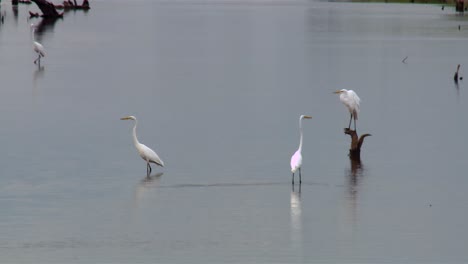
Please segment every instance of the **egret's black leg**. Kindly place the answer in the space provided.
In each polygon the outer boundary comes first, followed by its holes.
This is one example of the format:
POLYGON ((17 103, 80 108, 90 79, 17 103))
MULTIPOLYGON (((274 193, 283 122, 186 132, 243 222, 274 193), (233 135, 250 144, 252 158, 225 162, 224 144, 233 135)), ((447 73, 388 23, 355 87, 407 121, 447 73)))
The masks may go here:
POLYGON ((292 173, 292 185, 294 185, 294 173, 292 173))
POLYGON ((351 112, 350 117, 348 129, 350 129, 351 125, 351 123, 353 116, 351 112))
POLYGON ((299 168, 299 172, 300 184, 302 183, 301 176, 301 168, 299 168))
POLYGON ((356 124, 356 118, 354 116, 354 125, 355 131, 357 131, 356 124))
POLYGON ((150 177, 150 166, 148 162, 147 165, 147 177, 150 177))

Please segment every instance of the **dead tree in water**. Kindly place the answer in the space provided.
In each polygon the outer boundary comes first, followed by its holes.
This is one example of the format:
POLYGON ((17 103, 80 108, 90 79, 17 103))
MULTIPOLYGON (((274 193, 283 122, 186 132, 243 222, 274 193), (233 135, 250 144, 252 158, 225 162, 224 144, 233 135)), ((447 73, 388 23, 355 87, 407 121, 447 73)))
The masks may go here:
POLYGON ((351 139, 351 143, 349 151, 349 157, 354 160, 360 160, 360 157, 361 147, 364 141, 365 137, 370 136, 372 135, 370 134, 364 134, 359 137, 355 130, 352 130, 348 128, 344 128, 344 133, 350 135, 351 139))
POLYGON ((33 2, 37 5, 42 12, 43 13, 42 17, 53 18, 63 17, 63 13, 58 13, 54 5, 54 4, 51 3, 45 0, 30 0, 33 2))

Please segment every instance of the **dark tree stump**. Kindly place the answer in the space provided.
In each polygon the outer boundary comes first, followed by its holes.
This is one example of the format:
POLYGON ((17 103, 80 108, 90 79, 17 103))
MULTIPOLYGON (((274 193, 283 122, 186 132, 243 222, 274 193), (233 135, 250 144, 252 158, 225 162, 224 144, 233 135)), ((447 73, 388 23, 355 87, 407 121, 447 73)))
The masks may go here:
POLYGON ((52 18, 56 18, 64 16, 63 15, 63 13, 58 13, 55 7, 55 5, 45 0, 30 0, 35 3, 37 3, 36 4, 42 12, 43 13, 42 17, 52 18))
POLYGON ((370 136, 372 135, 370 134, 364 134, 359 137, 356 131, 352 130, 348 128, 344 128, 344 133, 350 135, 351 139, 351 143, 349 151, 349 157, 354 160, 360 160, 360 157, 361 147, 364 141, 365 137, 370 136))

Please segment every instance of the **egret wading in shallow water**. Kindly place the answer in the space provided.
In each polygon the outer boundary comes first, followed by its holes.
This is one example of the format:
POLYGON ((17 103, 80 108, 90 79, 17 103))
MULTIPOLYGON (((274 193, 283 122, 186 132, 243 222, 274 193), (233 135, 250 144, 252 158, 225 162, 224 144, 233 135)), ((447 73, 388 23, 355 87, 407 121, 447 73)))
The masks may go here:
POLYGON ((150 177, 150 174, 152 170, 150 164, 151 163, 153 163, 159 166, 164 167, 164 163, 154 151, 145 145, 140 143, 137 138, 136 131, 137 124, 138 122, 135 116, 128 116, 126 117, 121 118, 121 120, 132 120, 134 121, 133 134, 133 138, 134 144, 141 158, 146 161, 147 165, 147 177, 150 177))
POLYGON ((35 35, 34 35, 36 27, 34 24, 31 24, 30 26, 32 31, 33 49, 36 53, 38 56, 38 57, 35 61, 34 59, 34 64, 38 63, 39 66, 41 57, 45 57, 45 50, 43 46, 43 45, 36 41, 35 40, 35 35))
POLYGON ((350 113, 350 119, 348 129, 350 129, 352 120, 354 117, 354 129, 356 132, 356 120, 358 119, 358 115, 360 110, 360 99, 356 93, 352 90, 341 89, 334 92, 336 94, 340 94, 340 101, 346 106, 350 113))
POLYGON ((294 175, 297 170, 299 170, 299 178, 301 184, 301 178, 301 173, 302 157, 301 150, 302 152, 303 137, 302 120, 305 119, 310 119, 313 117, 305 115, 301 115, 299 119, 300 137, 300 141, 298 149, 293 155, 290 162, 292 175, 292 184, 294 184, 294 175))

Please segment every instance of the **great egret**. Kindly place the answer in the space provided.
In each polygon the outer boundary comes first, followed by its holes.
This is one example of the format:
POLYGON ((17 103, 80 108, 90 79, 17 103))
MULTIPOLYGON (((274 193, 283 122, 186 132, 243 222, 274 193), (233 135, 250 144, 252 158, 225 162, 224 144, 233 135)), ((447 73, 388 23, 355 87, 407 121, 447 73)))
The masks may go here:
POLYGON ((122 117, 121 120, 132 120, 136 122, 134 122, 133 133, 133 138, 134 144, 141 158, 146 161, 147 165, 147 177, 150 177, 150 174, 152 170, 150 164, 151 163, 153 163, 159 166, 164 167, 164 163, 154 151, 145 145, 140 143, 137 138, 136 131, 137 124, 138 122, 135 116, 128 116, 126 117, 122 117))
POLYGON ((299 175, 300 183, 302 182, 301 179, 301 175, 302 155, 301 153, 302 149, 303 137, 302 120, 305 119, 310 119, 313 117, 305 115, 301 115, 299 119, 300 137, 300 141, 298 149, 293 155, 290 162, 292 175, 292 184, 294 184, 294 175, 297 170, 299 170, 299 175))
POLYGON ((33 24, 31 24, 32 34, 33 45, 33 49, 38 55, 38 57, 35 61, 34 59, 34 63, 35 65, 37 61, 40 66, 40 61, 41 57, 45 57, 45 49, 42 44, 38 43, 40 42, 35 41, 35 34, 34 36, 36 26, 33 24))
POLYGON ((336 94, 340 94, 340 100, 348 109, 350 113, 350 119, 348 129, 350 129, 352 120, 354 117, 354 128, 356 132, 356 120, 358 119, 358 115, 360 110, 360 99, 356 93, 352 90, 341 89, 334 92, 336 94))

